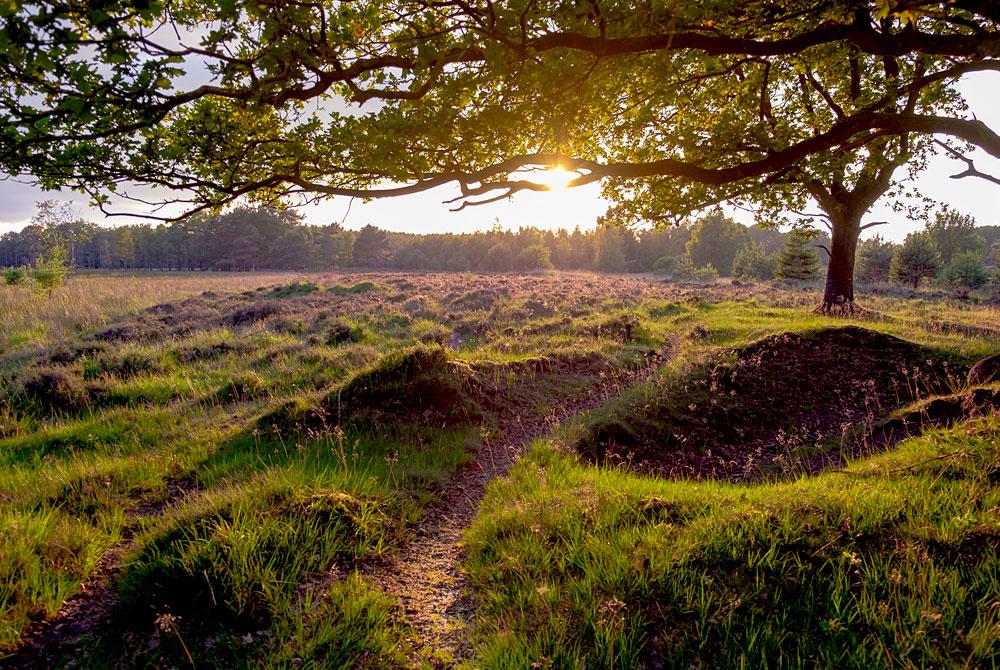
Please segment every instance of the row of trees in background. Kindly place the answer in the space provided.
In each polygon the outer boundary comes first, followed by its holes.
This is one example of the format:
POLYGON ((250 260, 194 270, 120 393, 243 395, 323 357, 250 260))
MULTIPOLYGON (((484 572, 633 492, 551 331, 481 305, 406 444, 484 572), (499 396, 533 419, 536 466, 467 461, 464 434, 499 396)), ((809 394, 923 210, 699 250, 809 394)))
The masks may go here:
POLYGON ((266 208, 238 208, 218 216, 201 215, 170 224, 105 227, 72 216, 66 205, 43 201, 30 225, 0 237, 0 267, 33 266, 54 247, 64 247, 73 266, 86 269, 239 270, 321 270, 352 267, 416 270, 487 271, 525 271, 551 268, 616 272, 640 272, 672 268, 663 260, 688 258, 699 268, 710 265, 722 275, 731 275, 736 254, 747 243, 756 242, 769 254, 781 249, 785 235, 777 231, 742 226, 716 212, 689 226, 659 230, 633 230, 603 225, 591 231, 545 230, 526 226, 516 231, 504 230, 497 224, 492 230, 463 234, 412 234, 386 231, 370 225, 353 232, 338 225, 306 226, 297 211, 266 208))
POLYGON ((878 236, 862 241, 858 248, 857 268, 858 280, 868 283, 891 281, 916 287, 923 282, 936 280, 946 285, 964 288, 978 288, 986 284, 997 271, 991 272, 990 266, 996 266, 1000 250, 1000 244, 996 237, 997 226, 977 227, 974 218, 946 208, 926 224, 923 230, 909 234, 902 244, 894 244, 878 236))
POLYGON ((355 235, 336 224, 325 226, 306 226, 296 211, 265 208, 238 208, 218 216, 196 216, 167 225, 131 225, 109 228, 72 216, 67 206, 48 201, 39 204, 38 211, 28 226, 17 232, 8 233, 0 237, 0 266, 32 265, 54 245, 65 246, 72 266, 89 269, 159 269, 244 271, 256 269, 323 269, 346 266, 351 255, 355 235))
MULTIPOLYGON (((222 215, 194 217, 168 225, 132 225, 109 229, 71 216, 66 206, 46 201, 27 228, 0 236, 0 266, 38 266, 60 248, 74 267, 100 269, 223 270, 324 270, 350 267, 430 271, 526 271, 550 269, 620 272, 655 272, 683 279, 710 279, 719 275, 747 279, 793 278, 807 280, 820 275, 828 255, 830 237, 816 231, 799 229, 786 233, 757 226, 745 227, 716 209, 689 225, 655 230, 638 230, 602 225, 591 231, 524 227, 515 232, 495 226, 492 230, 465 234, 416 234, 389 232, 370 225, 354 233, 336 224, 309 227, 295 211, 264 208, 238 208, 222 215)), ((1000 250, 1000 226, 976 227, 973 218, 945 209, 899 246, 875 236, 860 245, 857 258, 859 280, 869 283, 891 280, 912 285, 937 277, 955 285, 977 287, 985 282, 1000 250)))
POLYGON ((770 258, 783 249, 787 235, 776 230, 742 226, 716 211, 689 225, 659 230, 636 230, 602 225, 593 230, 545 230, 525 226, 516 231, 502 229, 498 223, 492 230, 462 234, 413 234, 386 231, 371 225, 354 232, 337 225, 307 226, 295 211, 264 208, 239 208, 218 216, 197 216, 171 224, 104 227, 72 216, 65 205, 44 201, 28 227, 0 236, 0 267, 33 266, 55 247, 64 247, 72 266, 88 269, 239 270, 321 270, 351 267, 412 270, 475 271, 530 271, 550 268, 615 272, 684 272, 684 268, 729 276, 739 255, 750 248, 770 258))

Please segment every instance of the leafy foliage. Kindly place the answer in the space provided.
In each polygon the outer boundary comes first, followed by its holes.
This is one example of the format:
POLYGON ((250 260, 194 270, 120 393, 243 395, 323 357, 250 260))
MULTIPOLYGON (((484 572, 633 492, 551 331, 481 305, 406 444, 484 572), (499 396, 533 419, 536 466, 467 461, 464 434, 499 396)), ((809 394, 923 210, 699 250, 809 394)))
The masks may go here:
POLYGON ((27 278, 27 271, 22 267, 12 267, 4 271, 4 281, 6 285, 11 286, 23 285, 27 278))
POLYGON ((542 244, 533 244, 522 249, 518 255, 516 263, 519 269, 528 271, 549 269, 553 267, 548 249, 542 244))
POLYGON ((384 231, 370 224, 362 228, 355 237, 352 255, 353 264, 362 267, 383 267, 390 254, 389 238, 384 231))
POLYGON ((611 226, 599 225, 594 237, 594 267, 598 270, 608 272, 623 272, 626 268, 626 262, 624 250, 624 237, 621 231, 611 226))
POLYGON ((946 265, 950 264, 953 258, 959 254, 973 252, 982 255, 986 246, 985 239, 977 232, 975 219, 970 215, 962 214, 951 208, 945 207, 942 211, 938 212, 933 220, 928 220, 925 226, 925 230, 935 244, 940 254, 942 263, 946 265))
POLYGON ((709 264, 698 267, 689 255, 683 255, 676 263, 671 273, 673 278, 684 281, 707 282, 713 281, 719 277, 719 273, 713 265, 709 264))
POLYGON ((948 285, 961 288, 974 289, 984 286, 989 280, 989 275, 982 261, 981 254, 976 251, 966 251, 954 255, 949 263, 944 266, 943 277, 948 285))
MULTIPOLYGON (((955 111, 947 77, 920 75, 959 64, 956 76, 985 58, 996 16, 981 7, 925 11, 930 3, 888 11, 882 1, 812 6, 725 2, 635 13, 625 5, 604 2, 594 13, 569 11, 557 2, 541 2, 523 8, 468 5, 453 7, 418 1, 296 4, 198 0, 177 8, 110 1, 94 12, 73 4, 15 5, 3 14, 3 49, 10 53, 8 77, 13 85, 0 99, 7 120, 1 156, 9 173, 35 170, 48 185, 74 184, 94 190, 113 187, 125 178, 164 179, 196 191, 196 199, 218 204, 247 191, 262 203, 303 191, 319 195, 374 196, 412 192, 406 187, 374 189, 382 179, 426 189, 457 180, 467 197, 524 187, 504 178, 525 164, 517 156, 548 153, 533 165, 549 165, 563 158, 617 180, 658 175, 671 184, 645 183, 662 198, 683 178, 677 198, 688 203, 729 184, 795 167, 818 175, 854 160, 819 155, 849 136, 882 150, 881 136, 862 137, 891 123, 907 133, 915 113, 955 111), (206 69, 218 78, 211 87, 184 80, 190 71, 206 69), (199 46, 187 49, 148 32, 155 27, 199 46), (325 104, 344 100, 358 105, 377 99, 384 106, 372 111, 325 104), (682 132, 657 132, 662 112, 676 107, 670 123, 682 132), (753 165, 773 149, 774 159, 753 165)), ((609 185, 626 195, 632 184, 609 185)))
POLYGON ((695 223, 692 229, 691 237, 686 246, 686 253, 697 266, 711 265, 717 269, 722 276, 729 276, 733 274, 734 260, 739 250, 751 240, 745 227, 724 216, 721 210, 715 210, 695 223))
POLYGON ((37 261, 29 274, 34 283, 35 290, 39 293, 43 293, 51 298, 54 291, 62 286, 66 277, 69 272, 68 251, 64 246, 55 246, 37 261))
POLYGON ((868 283, 882 282, 889 279, 890 267, 895 247, 893 243, 877 235, 861 242, 858 247, 856 265, 856 273, 859 280, 868 283))
POLYGON ((941 257, 934 241, 926 232, 908 234, 903 244, 896 249, 893 255, 890 267, 890 278, 895 282, 909 284, 916 289, 923 280, 936 278, 941 269, 941 257))
POLYGON ((744 246, 736 253, 733 264, 733 276, 740 279, 751 279, 764 280, 773 278, 776 272, 777 262, 774 256, 766 254, 763 245, 751 242, 744 246))
MULTIPOLYGON (((177 7, 110 0, 91 12, 86 3, 14 3, 3 12, 0 40, 10 84, 0 95, 0 165, 9 174, 30 174, 45 187, 76 187, 104 204, 129 181, 168 187, 188 210, 217 209, 240 198, 271 205, 296 199, 393 197, 450 185, 458 188, 457 209, 549 187, 533 176, 557 166, 575 173, 571 187, 600 181, 612 206, 608 221, 670 223, 727 199, 756 209, 763 222, 814 199, 848 243, 834 245, 832 269, 850 269, 861 218, 883 196, 900 208, 910 202, 907 181, 939 147, 929 139, 932 133, 1000 155, 1000 135, 968 114, 955 83, 965 73, 995 68, 998 17, 989 2, 935 3, 924 0, 896 5, 877 0, 848 3, 763 2, 659 3, 639 13, 628 3, 598 1, 585 12, 551 0, 497 7, 496 3, 435 3, 419 0, 308 3, 194 0, 177 7), (200 85, 190 73, 207 70, 213 83, 200 85)), ((838 289, 826 302, 853 298, 850 279, 827 284, 838 289)))
POLYGON ((678 257, 669 255, 665 255, 657 259, 653 264, 652 271, 658 274, 665 275, 672 275, 680 261, 678 257))
MULTIPOLYGON (((202 269, 244 271, 252 268, 304 270, 347 266, 355 235, 336 224, 325 226, 306 226, 297 212, 266 207, 238 207, 217 216, 199 215, 168 225, 127 225, 110 228, 80 219, 65 220, 52 227, 62 244, 71 248, 71 264, 76 267, 98 269, 146 268, 188 270, 202 269)), ((32 264, 47 248, 48 233, 45 226, 34 223, 20 230, 0 235, 0 265, 32 264)))

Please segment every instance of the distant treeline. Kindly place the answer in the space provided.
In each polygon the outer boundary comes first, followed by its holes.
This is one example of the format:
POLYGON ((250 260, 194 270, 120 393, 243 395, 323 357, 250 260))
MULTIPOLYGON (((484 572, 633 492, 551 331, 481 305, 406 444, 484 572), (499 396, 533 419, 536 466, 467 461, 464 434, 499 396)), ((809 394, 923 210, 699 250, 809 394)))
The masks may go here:
MULTIPOLYGON (((23 229, 0 236, 0 266, 30 266, 55 242, 67 249, 74 267, 96 269, 214 270, 231 271, 270 270, 327 270, 351 267, 438 271, 525 271, 551 268, 616 272, 670 271, 680 262, 699 268, 710 266, 724 277, 732 274, 737 256, 749 249, 772 259, 785 248, 787 235, 777 230, 744 226, 729 219, 717 210, 687 226, 656 230, 637 230, 602 227, 592 230, 544 230, 527 226, 516 231, 499 229, 465 234, 414 234, 390 232, 368 225, 355 233, 338 225, 310 226, 294 211, 265 208, 239 208, 217 216, 197 216, 173 224, 102 227, 88 221, 39 219, 23 229)), ((984 255, 1000 237, 1000 225, 975 229, 984 239, 984 255)), ((829 238, 821 234, 811 243, 816 249, 829 245, 829 238)))
POLYGON ((54 209, 43 203, 38 217, 21 231, 8 233, 0 237, 0 265, 9 266, 31 265, 56 242, 68 249, 71 263, 77 268, 108 269, 239 270, 268 269, 322 269, 341 266, 349 262, 354 235, 337 225, 323 226, 305 226, 295 212, 263 208, 257 209, 243 208, 218 216, 196 216, 176 223, 157 225, 128 225, 109 229, 85 220, 67 220, 63 217, 48 215, 54 209))
POLYGON ((20 231, 0 236, 0 266, 31 266, 55 241, 67 248, 73 267, 91 269, 221 270, 226 271, 275 270, 322 270, 352 267, 416 270, 473 270, 516 271, 550 269, 650 272, 663 257, 678 258, 690 253, 698 267, 710 263, 723 275, 729 275, 737 249, 752 241, 761 244, 767 253, 774 253, 784 246, 785 233, 756 227, 748 228, 717 215, 707 217, 714 225, 638 231, 601 227, 596 230, 543 230, 526 226, 515 232, 501 229, 463 234, 411 234, 386 231, 370 225, 353 232, 338 225, 306 226, 297 212, 262 208, 239 208, 219 216, 198 216, 170 224, 103 227, 84 220, 55 220, 50 216, 40 217, 20 231))

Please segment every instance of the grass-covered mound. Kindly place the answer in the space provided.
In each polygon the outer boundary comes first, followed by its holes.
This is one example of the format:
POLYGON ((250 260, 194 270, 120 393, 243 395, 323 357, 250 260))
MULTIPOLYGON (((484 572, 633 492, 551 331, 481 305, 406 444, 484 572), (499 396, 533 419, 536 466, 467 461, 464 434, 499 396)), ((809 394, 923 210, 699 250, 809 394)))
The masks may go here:
POLYGON ((1000 418, 988 416, 906 440, 891 451, 849 465, 844 470, 779 484, 737 485, 718 482, 673 481, 587 465, 559 443, 539 443, 506 480, 495 482, 468 537, 468 568, 481 604, 478 668, 545 668, 836 667, 841 668, 996 667, 1000 656, 1000 418))
MULTIPOLYGON (((404 633, 394 601, 354 574, 356 561, 374 560, 398 549, 427 499, 467 457, 476 439, 474 431, 427 430, 396 440, 370 433, 350 433, 328 440, 308 441, 283 449, 279 443, 240 433, 197 468, 198 491, 183 505, 167 505, 159 516, 147 519, 141 538, 121 560, 121 570, 111 578, 117 601, 108 613, 93 612, 85 623, 84 658, 79 667, 102 668, 109 657, 123 667, 186 667, 189 652, 201 668, 294 668, 303 658, 319 667, 398 667, 404 633)), ((53 667, 60 667, 72 650, 66 643, 49 646, 53 667)))
POLYGON ((451 359, 445 349, 420 345, 390 352, 371 365, 358 371, 314 402, 301 398, 290 401, 260 419, 260 426, 267 434, 321 436, 343 426, 388 427, 414 424, 452 426, 475 423, 481 416, 471 396, 468 366, 451 359))
POLYGON ((452 424, 474 420, 479 414, 470 397, 468 368, 457 361, 451 359, 446 351, 439 347, 417 347, 393 352, 382 358, 377 364, 353 377, 326 399, 327 406, 341 418, 363 417, 375 422, 422 421, 428 423, 447 423, 452 424))
POLYGON ((183 667, 193 656, 205 668, 293 667, 304 657, 325 667, 346 667, 368 656, 394 658, 398 623, 391 601, 357 578, 341 580, 329 577, 331 566, 342 560, 382 551, 401 528, 386 515, 400 512, 389 499, 389 490, 367 483, 367 490, 348 492, 339 487, 315 487, 298 471, 279 480, 275 477, 252 486, 207 496, 199 506, 160 524, 160 535, 139 550, 117 582, 118 600, 107 622, 95 621, 95 648, 82 667, 100 668, 108 657, 118 658, 128 667, 183 667))
POLYGON ((594 350, 560 351, 545 355, 507 360, 464 360, 437 346, 418 345, 388 353, 371 365, 360 370, 315 401, 299 398, 285 404, 261 419, 260 426, 265 433, 317 436, 328 434, 339 428, 389 428, 408 425, 455 427, 489 422, 562 398, 602 380, 620 367, 637 366, 648 362, 653 353, 643 348, 622 352, 615 358, 594 350))
POLYGON ((644 470, 674 476, 743 478, 839 462, 839 449, 859 425, 873 423, 915 399, 948 390, 955 374, 940 352, 882 333, 851 326, 796 333, 787 332, 714 353, 685 369, 671 370, 649 384, 625 394, 621 400, 593 418, 579 439, 578 448, 583 455, 600 462, 627 463, 644 470))
POLYGON ((883 449, 932 427, 947 427, 966 420, 990 415, 1000 409, 1000 385, 990 385, 968 386, 953 393, 931 396, 906 405, 882 420, 856 430, 852 440, 856 444, 861 443, 868 453, 883 449))

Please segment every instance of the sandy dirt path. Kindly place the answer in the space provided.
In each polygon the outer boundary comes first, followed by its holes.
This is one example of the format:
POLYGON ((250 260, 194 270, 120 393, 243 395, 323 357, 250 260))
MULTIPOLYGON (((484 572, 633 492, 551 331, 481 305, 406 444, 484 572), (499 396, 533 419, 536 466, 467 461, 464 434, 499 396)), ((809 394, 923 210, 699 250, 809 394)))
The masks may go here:
POLYGON ((469 628, 476 605, 462 570, 464 533, 475 517, 490 481, 503 476, 535 440, 550 434, 555 427, 577 414, 596 409, 628 387, 647 378, 668 361, 670 346, 651 356, 639 367, 615 371, 602 382, 592 386, 573 398, 549 409, 543 416, 529 409, 523 413, 511 412, 499 419, 497 437, 483 445, 475 459, 462 466, 450 480, 440 499, 428 508, 414 528, 412 539, 394 559, 366 567, 365 572, 372 581, 397 598, 412 629, 412 663, 419 667, 428 663, 436 668, 450 668, 469 658, 472 650, 469 638, 469 628))

